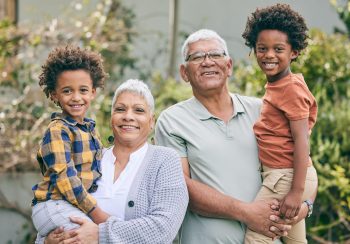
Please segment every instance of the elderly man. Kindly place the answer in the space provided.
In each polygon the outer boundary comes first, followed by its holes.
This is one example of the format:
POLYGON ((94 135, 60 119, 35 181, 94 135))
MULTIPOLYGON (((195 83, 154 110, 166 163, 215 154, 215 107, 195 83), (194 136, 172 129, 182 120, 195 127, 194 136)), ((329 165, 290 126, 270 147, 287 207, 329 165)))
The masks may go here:
MULTIPOLYGON (((276 201, 253 201, 261 185, 257 146, 253 130, 253 125, 259 116, 261 103, 259 99, 229 93, 227 83, 228 77, 232 76, 232 60, 229 56, 225 41, 214 31, 203 29, 190 35, 184 43, 182 51, 184 62, 180 67, 181 77, 191 85, 194 97, 170 107, 161 114, 157 122, 155 135, 156 143, 176 149, 182 158, 183 169, 190 197, 189 209, 187 213, 180 232, 181 243, 189 244, 206 243, 243 243, 246 225, 255 231, 274 238, 285 233, 290 227, 286 222, 279 219, 277 210, 273 210, 276 201)), ((303 203, 300 216, 305 217, 308 209, 303 203)))

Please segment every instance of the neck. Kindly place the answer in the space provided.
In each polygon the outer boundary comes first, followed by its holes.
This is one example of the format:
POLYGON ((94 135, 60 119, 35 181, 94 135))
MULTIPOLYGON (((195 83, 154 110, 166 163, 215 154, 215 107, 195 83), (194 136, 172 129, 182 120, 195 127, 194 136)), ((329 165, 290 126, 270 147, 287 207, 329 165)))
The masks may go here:
POLYGON ((278 74, 274 76, 266 76, 266 77, 268 81, 268 82, 272 83, 282 79, 283 78, 289 75, 290 73, 291 75, 291 71, 290 68, 288 68, 284 70, 278 74))
POLYGON ((194 95, 201 103, 211 114, 227 123, 232 116, 234 111, 234 109, 231 97, 228 91, 227 86, 226 89, 221 90, 220 92, 216 92, 211 94, 196 94, 194 91, 194 95))
POLYGON ((129 160, 131 154, 136 151, 143 146, 145 142, 142 143, 138 145, 125 145, 124 143, 122 144, 116 141, 114 143, 113 153, 121 164, 126 165, 129 160))

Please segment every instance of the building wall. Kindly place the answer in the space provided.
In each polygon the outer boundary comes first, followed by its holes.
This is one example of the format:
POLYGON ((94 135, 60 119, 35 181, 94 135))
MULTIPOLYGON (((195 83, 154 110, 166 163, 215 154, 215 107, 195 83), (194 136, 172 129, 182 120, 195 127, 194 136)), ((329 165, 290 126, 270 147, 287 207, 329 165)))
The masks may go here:
MULTIPOLYGON (((252 0, 248 1, 242 0, 220 0, 216 1, 208 0, 179 0, 179 31, 180 35, 177 52, 178 64, 181 60, 180 47, 186 33, 190 33, 201 28, 207 28, 215 30, 227 41, 229 52, 234 59, 246 59, 249 53, 249 49, 244 44, 241 34, 243 32, 248 15, 258 7, 262 7, 280 2, 290 4, 292 8, 300 12, 305 18, 309 28, 318 28, 328 33, 333 31, 334 26, 344 29, 343 23, 339 20, 336 12, 330 4, 328 0, 310 0, 306 1, 298 0, 252 0)), ((133 9, 136 15, 136 30, 139 34, 135 42, 134 55, 140 59, 139 68, 158 70, 162 72, 166 69, 168 54, 166 50, 168 46, 168 35, 169 23, 168 19, 169 13, 169 1, 163 0, 149 0, 145 1, 137 0, 124 0, 124 4, 133 9)), ((32 21, 39 23, 54 17, 59 19, 62 14, 72 8, 72 1, 66 0, 57 1, 53 0, 39 1, 41 0, 19 0, 19 22, 25 22, 32 21)), ((83 16, 85 11, 90 11, 96 7, 98 0, 90 0, 84 11, 76 14, 83 16)))

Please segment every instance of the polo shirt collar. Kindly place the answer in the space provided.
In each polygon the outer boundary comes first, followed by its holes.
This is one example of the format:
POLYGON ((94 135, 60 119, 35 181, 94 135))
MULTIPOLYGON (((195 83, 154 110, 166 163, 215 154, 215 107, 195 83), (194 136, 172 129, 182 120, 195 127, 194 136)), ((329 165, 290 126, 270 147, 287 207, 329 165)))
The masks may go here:
MULTIPOLYGON (((191 100, 194 113, 200 120, 207 120, 212 118, 219 119, 210 113, 202 103, 194 97, 191 100)), ((232 117, 235 117, 237 114, 246 112, 245 111, 244 108, 241 103, 237 97, 237 95, 235 94, 230 93, 231 99, 233 103, 234 107, 234 113, 232 117)))
POLYGON ((230 93, 230 95, 234 105, 234 113, 232 117, 234 117, 238 114, 246 112, 245 111, 245 110, 241 102, 238 98, 236 94, 234 94, 230 93))

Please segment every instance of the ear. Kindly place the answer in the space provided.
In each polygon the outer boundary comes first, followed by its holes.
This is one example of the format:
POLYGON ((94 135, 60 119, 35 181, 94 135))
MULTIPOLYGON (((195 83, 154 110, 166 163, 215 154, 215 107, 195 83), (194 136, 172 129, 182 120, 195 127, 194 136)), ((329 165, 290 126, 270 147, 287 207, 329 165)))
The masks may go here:
POLYGON ((61 107, 58 100, 57 93, 54 91, 52 91, 49 95, 51 100, 55 103, 55 105, 59 106, 60 107, 61 107))
POLYGON ((56 91, 52 91, 52 93, 51 91, 49 95, 51 99, 51 100, 55 102, 56 104, 58 101, 57 95, 56 91))
POLYGON ((297 58, 299 54, 299 51, 295 50, 292 50, 291 56, 291 60, 293 60, 297 58))
POLYGON ((189 79, 187 73, 186 66, 185 64, 181 64, 180 67, 180 74, 182 78, 185 82, 189 82, 189 79))
POLYGON ((151 129, 152 131, 154 129, 155 123, 155 115, 153 114, 150 121, 151 129))
POLYGON ((93 100, 96 96, 96 88, 93 87, 92 90, 92 98, 93 100))
POLYGON ((227 63, 228 73, 228 77, 230 77, 232 75, 233 71, 232 67, 233 69, 233 61, 230 57, 227 63))
POLYGON ((256 56, 256 48, 254 47, 255 48, 251 48, 249 54, 249 58, 250 56, 253 51, 255 58, 256 56))

